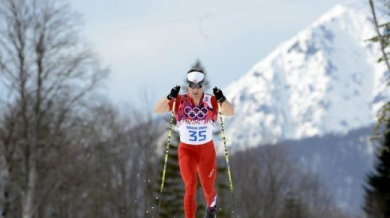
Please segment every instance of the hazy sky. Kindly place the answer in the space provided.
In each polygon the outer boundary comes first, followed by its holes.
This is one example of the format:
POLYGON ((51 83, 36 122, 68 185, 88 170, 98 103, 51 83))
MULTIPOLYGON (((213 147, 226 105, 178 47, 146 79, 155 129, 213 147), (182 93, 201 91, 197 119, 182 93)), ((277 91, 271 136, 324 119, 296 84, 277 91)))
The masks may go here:
POLYGON ((338 3, 350 2, 350 0, 274 0, 268 1, 256 0, 128 0, 70 0, 71 7, 82 15, 84 22, 84 36, 91 44, 102 60, 103 64, 109 66, 112 74, 107 82, 107 93, 115 103, 121 103, 133 104, 138 107, 143 103, 143 96, 146 92, 152 106, 160 98, 167 95, 173 85, 182 85, 187 71, 196 60, 200 59, 206 69, 207 74, 212 86, 224 87, 250 70, 252 66, 261 60, 279 44, 295 35, 338 3))

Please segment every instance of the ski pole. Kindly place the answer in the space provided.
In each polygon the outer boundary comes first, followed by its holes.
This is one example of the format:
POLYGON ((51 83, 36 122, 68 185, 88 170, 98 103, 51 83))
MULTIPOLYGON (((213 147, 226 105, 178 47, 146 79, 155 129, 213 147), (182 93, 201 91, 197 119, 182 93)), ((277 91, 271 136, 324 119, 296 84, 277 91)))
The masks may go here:
MULTIPOLYGON (((220 106, 219 107, 219 111, 218 109, 220 119, 222 136, 223 141, 225 150, 225 157, 227 165, 228 172, 229 184, 231 193, 233 208, 232 214, 236 213, 235 212, 235 205, 233 189, 233 185, 232 178, 231 174, 229 161, 228 154, 228 149, 226 143, 226 137, 223 122, 220 106)), ((237 218, 238 218, 237 214, 236 217, 237 218)))
POLYGON ((165 154, 165 158, 163 171, 162 180, 160 188, 160 193, 158 199, 159 203, 158 201, 157 216, 157 218, 159 218, 160 213, 161 201, 162 196, 163 192, 164 185, 165 179, 166 170, 167 166, 168 154, 169 152, 171 135, 173 123, 174 113, 176 102, 174 99, 171 114, 170 123, 168 132, 168 136, 166 149, 165 154))

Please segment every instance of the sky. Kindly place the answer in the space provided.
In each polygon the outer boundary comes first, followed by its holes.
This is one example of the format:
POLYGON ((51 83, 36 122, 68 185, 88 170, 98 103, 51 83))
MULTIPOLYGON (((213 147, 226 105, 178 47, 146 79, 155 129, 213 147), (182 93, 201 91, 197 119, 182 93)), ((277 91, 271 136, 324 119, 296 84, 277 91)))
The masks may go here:
POLYGON ((350 0, 276 0, 269 1, 259 0, 120 0, 105 1, 101 0, 69 0, 71 7, 81 15, 83 21, 82 36, 92 47, 98 55, 103 65, 109 67, 111 72, 110 76, 103 91, 115 104, 126 105, 131 105, 137 108, 152 108, 157 101, 167 95, 172 87, 176 85, 183 85, 187 71, 199 59, 205 68, 208 78, 212 87, 217 86, 223 88, 249 71, 255 64, 263 59, 281 43, 291 38, 337 4, 350 2, 350 0))

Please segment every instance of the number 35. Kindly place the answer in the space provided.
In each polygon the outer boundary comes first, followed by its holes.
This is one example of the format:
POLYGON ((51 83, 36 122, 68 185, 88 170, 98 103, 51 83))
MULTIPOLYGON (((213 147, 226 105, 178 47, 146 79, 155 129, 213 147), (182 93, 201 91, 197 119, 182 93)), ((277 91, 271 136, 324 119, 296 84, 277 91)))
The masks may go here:
POLYGON ((206 134, 205 136, 206 131, 189 131, 190 135, 190 139, 188 140, 193 141, 204 141, 206 138, 206 134))

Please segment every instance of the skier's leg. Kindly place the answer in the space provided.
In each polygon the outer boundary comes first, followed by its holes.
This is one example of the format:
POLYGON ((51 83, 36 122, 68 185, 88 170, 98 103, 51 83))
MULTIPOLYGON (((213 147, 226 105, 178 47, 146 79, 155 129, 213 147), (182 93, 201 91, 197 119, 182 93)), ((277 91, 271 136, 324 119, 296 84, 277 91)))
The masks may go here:
POLYGON ((214 185, 216 177, 217 170, 216 165, 216 154, 213 141, 212 141, 208 143, 202 148, 202 151, 200 157, 200 162, 198 165, 198 172, 205 198, 208 207, 214 207, 216 203, 216 191, 214 185))
POLYGON ((196 152, 192 149, 187 146, 189 145, 179 144, 179 162, 180 172, 185 185, 185 196, 184 200, 185 218, 195 218, 196 206, 196 192, 197 180, 196 176, 197 158, 196 152))

